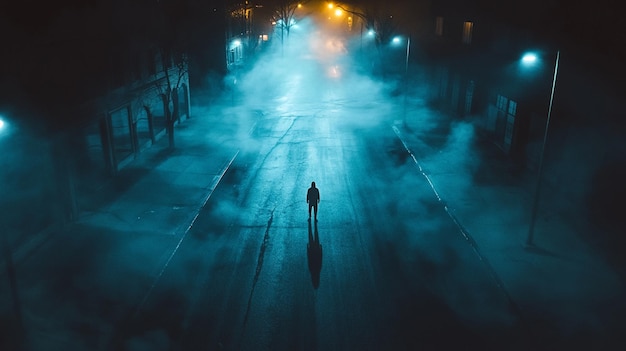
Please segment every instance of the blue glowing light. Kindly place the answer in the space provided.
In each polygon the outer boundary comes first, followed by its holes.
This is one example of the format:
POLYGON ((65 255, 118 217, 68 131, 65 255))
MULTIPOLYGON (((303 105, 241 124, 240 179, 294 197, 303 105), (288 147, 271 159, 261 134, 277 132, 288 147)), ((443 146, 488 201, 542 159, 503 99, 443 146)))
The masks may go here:
POLYGON ((536 63, 537 59, 537 55, 533 53, 528 53, 524 54, 521 60, 523 64, 527 65, 531 65, 536 63))

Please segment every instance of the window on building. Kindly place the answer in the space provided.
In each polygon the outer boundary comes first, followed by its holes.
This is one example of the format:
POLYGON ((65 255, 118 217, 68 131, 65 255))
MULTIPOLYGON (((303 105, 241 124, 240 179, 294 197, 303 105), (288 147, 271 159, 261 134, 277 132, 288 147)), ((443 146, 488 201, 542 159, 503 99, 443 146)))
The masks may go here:
POLYGON ((227 59, 227 65, 230 65, 234 63, 234 50, 230 49, 227 53, 226 61, 227 59))
POLYGON ((516 109, 517 104, 514 100, 509 100, 508 108, 508 112, 506 116, 506 124, 504 138, 504 147, 507 152, 511 150, 514 141, 513 141, 515 129, 516 109))
POLYGON ((496 106, 499 110, 504 111, 505 111, 508 101, 508 100, 505 96, 499 95, 497 95, 496 106))
POLYGON ((437 16, 435 22, 435 34, 438 36, 442 36, 443 34, 443 17, 439 16, 437 16))
POLYGON ((473 22, 467 21, 465 21, 463 27, 463 36, 462 40, 464 44, 471 44, 472 38, 473 26, 473 22))
POLYGON ((515 101, 511 100, 509 102, 508 110, 508 114, 514 116, 516 114, 516 110, 517 104, 515 101))

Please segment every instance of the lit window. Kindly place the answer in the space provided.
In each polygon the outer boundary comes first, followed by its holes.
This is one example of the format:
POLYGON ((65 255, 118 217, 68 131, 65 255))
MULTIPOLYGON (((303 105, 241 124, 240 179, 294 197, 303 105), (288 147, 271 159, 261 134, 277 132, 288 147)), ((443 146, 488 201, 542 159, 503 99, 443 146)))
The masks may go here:
POLYGON ((463 26, 463 43, 466 44, 471 44, 472 39, 473 23, 474 22, 466 21, 463 26))

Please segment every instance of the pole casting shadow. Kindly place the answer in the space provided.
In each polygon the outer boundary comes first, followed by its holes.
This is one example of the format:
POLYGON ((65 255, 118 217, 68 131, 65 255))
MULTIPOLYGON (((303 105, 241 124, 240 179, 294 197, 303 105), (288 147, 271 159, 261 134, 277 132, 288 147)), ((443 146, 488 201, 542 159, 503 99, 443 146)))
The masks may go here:
POLYGON ((311 278, 314 289, 316 289, 319 287, 320 279, 320 275, 322 263, 322 247, 319 241, 318 227, 316 222, 314 225, 314 234, 312 230, 311 221, 309 221, 308 226, 308 241, 307 248, 308 266, 311 276, 311 278))

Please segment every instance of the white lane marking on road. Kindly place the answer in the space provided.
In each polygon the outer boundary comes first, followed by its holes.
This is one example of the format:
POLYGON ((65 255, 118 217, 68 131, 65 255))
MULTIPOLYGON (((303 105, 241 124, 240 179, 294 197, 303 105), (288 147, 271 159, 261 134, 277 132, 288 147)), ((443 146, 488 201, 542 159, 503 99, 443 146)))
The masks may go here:
POLYGON ((503 282, 497 274, 495 270, 488 260, 480 251, 477 244, 458 219, 452 212, 450 208, 440 196, 429 176, 425 172, 423 168, 413 153, 403 139, 400 132, 396 126, 392 126, 392 129, 414 161, 418 168, 421 174, 425 177, 438 200, 442 204, 445 211, 455 224, 463 237, 468 242, 479 259, 485 265, 496 284, 506 297, 512 310, 515 311, 516 315, 526 323, 520 308, 516 304, 512 297, 506 289, 503 282))

